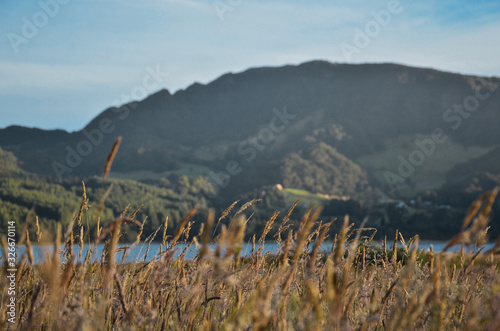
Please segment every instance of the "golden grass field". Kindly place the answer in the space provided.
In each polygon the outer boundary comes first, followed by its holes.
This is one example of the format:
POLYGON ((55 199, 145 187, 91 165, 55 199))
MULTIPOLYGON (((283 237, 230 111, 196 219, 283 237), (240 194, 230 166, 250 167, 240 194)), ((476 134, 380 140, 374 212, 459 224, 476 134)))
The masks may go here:
MULTIPOLYGON (((188 213, 171 236, 166 235, 166 222, 156 233, 162 240, 161 250, 152 262, 116 263, 115 256, 123 224, 142 225, 125 211, 121 217, 95 229, 87 229, 81 220, 86 211, 88 201, 84 191, 81 208, 64 234, 60 226, 56 236, 55 253, 40 264, 33 264, 32 248, 26 224, 18 244, 28 247, 17 266, 17 315, 15 324, 8 322, 5 304, 1 307, 0 326, 2 330, 356 330, 498 330, 500 323, 500 239, 492 249, 474 254, 422 251, 418 249, 418 236, 407 241, 398 233, 390 243, 376 244, 372 241, 375 229, 367 228, 354 229, 347 216, 343 221, 340 232, 334 235, 331 251, 318 251, 333 221, 326 223, 318 220, 322 207, 311 206, 303 216, 295 233, 289 229, 291 212, 297 203, 282 217, 275 211, 259 239, 254 236, 252 255, 240 256, 247 220, 243 212, 253 201, 244 205, 237 211, 231 206, 217 219, 211 210, 200 232, 195 235, 189 233, 196 207, 188 213), (82 247, 90 231, 96 231, 96 242, 107 241, 103 256, 93 256, 90 249, 87 256, 73 256, 73 245, 82 247), (186 238, 200 250, 194 260, 184 260, 184 253, 173 259, 176 246, 186 238), (278 228, 276 236, 270 239, 278 242, 280 248, 273 254, 262 254, 262 245, 272 227, 278 228), (225 218, 230 221, 229 226, 222 225, 219 235, 213 238, 213 229, 225 218)), ((445 250, 454 245, 485 242, 489 212, 498 191, 494 190, 483 195, 473 204, 465 218, 462 232, 449 242, 445 250)), ((141 241, 140 235, 134 245, 151 242, 153 237, 141 241)), ((6 277, 2 275, 0 282, 3 289, 7 288, 6 277)), ((2 302, 7 302, 6 291, 1 290, 2 302)))
MULTIPOLYGON (((48 255, 41 263, 35 265, 31 241, 42 242, 42 235, 35 217, 36 238, 30 238, 28 227, 32 215, 28 215, 17 244, 27 246, 16 266, 16 315, 14 323, 9 322, 7 313, 8 263, 4 258, 0 286, 0 330, 373 330, 498 330, 500 323, 500 238, 489 251, 481 250, 472 255, 463 253, 464 245, 473 243, 481 245, 486 242, 490 214, 498 189, 485 193, 474 202, 465 217, 461 232, 450 241, 442 252, 418 250, 418 235, 407 242, 397 231, 392 243, 374 244, 375 229, 362 227, 355 229, 346 216, 338 233, 334 234, 331 250, 324 252, 319 250, 334 220, 323 221, 318 218, 322 208, 312 205, 304 214, 295 233, 291 229, 291 214, 298 200, 282 218, 277 211, 271 216, 259 238, 253 237, 251 255, 241 256, 247 219, 244 210, 256 201, 250 201, 234 212, 235 202, 216 221, 215 212, 211 209, 198 234, 190 234, 196 207, 186 214, 171 236, 167 235, 168 220, 149 238, 141 239, 143 224, 134 219, 138 210, 127 215, 127 207, 119 218, 100 223, 99 215, 108 194, 104 195, 95 212, 89 206, 84 183, 81 207, 65 230, 59 225, 55 238, 53 256, 48 255), (141 228, 138 237, 129 247, 142 243, 148 245, 158 236, 162 241, 160 251, 152 262, 116 263, 117 246, 125 223, 141 228), (93 256, 90 248, 86 256, 82 255, 84 243, 90 242, 90 232, 95 234, 94 246, 104 240, 106 246, 101 256, 93 256), (272 254, 262 254, 266 237, 274 227, 276 235, 271 240, 278 243, 279 249, 272 254), (199 248, 196 259, 184 260, 185 254, 191 245, 199 248), (98 218, 97 227, 84 226, 84 218, 98 218), (179 242, 189 243, 181 254, 174 258, 179 242), (461 253, 447 253, 448 248, 461 244, 461 253), (79 246, 79 254, 73 255, 73 246, 79 246), (228 219, 230 224, 218 226, 228 219), (222 230, 214 237, 217 227, 222 230)), ((104 177, 108 174, 119 144, 117 140, 106 163, 104 177)), ((7 242, 3 237, 3 257, 7 256, 7 242)))

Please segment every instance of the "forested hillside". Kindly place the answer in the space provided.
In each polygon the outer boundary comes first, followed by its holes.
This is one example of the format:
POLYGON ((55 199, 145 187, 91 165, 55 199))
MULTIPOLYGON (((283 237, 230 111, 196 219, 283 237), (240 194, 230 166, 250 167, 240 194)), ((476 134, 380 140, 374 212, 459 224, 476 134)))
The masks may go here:
MULTIPOLYGON (((87 183, 90 197, 98 201, 111 183, 116 182, 104 213, 117 215, 130 203, 132 208, 144 203, 141 216, 148 216, 152 229, 167 216, 177 223, 183 210, 196 203, 221 211, 234 202, 249 197, 271 199, 278 204, 261 209, 261 218, 253 217, 256 230, 275 208, 284 211, 299 197, 304 197, 303 204, 315 202, 325 204, 325 217, 342 216, 342 201, 353 201, 360 205, 357 222, 368 214, 371 221, 389 232, 398 227, 435 237, 457 230, 468 206, 479 194, 498 186, 500 145, 500 132, 497 127, 500 110, 499 78, 470 76, 393 64, 369 64, 355 65, 314 61, 295 66, 253 68, 240 73, 228 73, 205 85, 196 83, 173 94, 166 90, 160 90, 142 100, 107 109, 78 131, 44 130, 12 126, 0 130, 0 172, 3 215, 22 215, 33 207, 45 223, 68 220, 78 205, 82 179, 87 183), (98 180, 111 145, 119 135, 123 139, 108 182, 98 180)), ((498 222, 500 215, 493 212, 494 222, 498 222)))

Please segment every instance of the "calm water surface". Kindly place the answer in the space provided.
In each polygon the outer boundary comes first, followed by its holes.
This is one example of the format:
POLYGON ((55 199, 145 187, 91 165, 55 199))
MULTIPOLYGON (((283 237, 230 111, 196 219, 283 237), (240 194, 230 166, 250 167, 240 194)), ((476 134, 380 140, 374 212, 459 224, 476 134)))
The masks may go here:
MULTIPOLYGON (((160 243, 154 243, 150 245, 148 252, 146 244, 141 244, 136 246, 131 249, 125 247, 129 247, 132 245, 122 244, 117 246, 123 249, 117 252, 116 257, 117 262, 152 261, 160 250, 160 243)), ((35 263, 39 263, 47 258, 47 254, 53 254, 54 245, 40 245, 38 246, 33 246, 33 250, 35 263)), ((419 244, 419 249, 424 249, 426 252, 432 244, 434 252, 441 252, 446 245, 446 242, 430 242, 424 242, 419 244)), ((275 243, 267 243, 263 245, 263 254, 268 252, 272 254, 279 252, 279 246, 275 243)), ((92 261, 100 260, 105 244, 100 244, 93 248, 92 257, 92 261)), ((193 244, 186 250, 185 259, 191 259, 196 256, 198 250, 193 244)), ((243 245, 241 255, 247 255, 251 254, 252 245, 247 243, 243 245)), ((183 252, 187 245, 185 244, 177 244, 174 258, 176 258, 183 252)), ((325 242, 322 246, 322 251, 331 251, 332 242, 325 242)), ((82 260, 78 259, 78 262, 82 261, 85 257, 91 245, 84 245, 82 256, 82 260)), ((18 260, 20 260, 21 256, 25 250, 25 246, 18 246, 17 249, 18 260)), ((475 252, 482 247, 472 247, 467 247, 467 252, 475 252)), ((73 246, 74 256, 78 257, 79 251, 79 246, 73 246)), ((457 252, 460 250, 460 246, 456 246, 448 251, 457 252)), ((484 244, 485 250, 492 248, 493 244, 484 244)), ((0 256, 3 256, 3 252, 0 249, 0 256)), ((216 249, 214 244, 211 249, 216 249)), ((256 245, 257 250, 260 246, 256 245)), ((61 249, 60 254, 64 253, 61 249)))

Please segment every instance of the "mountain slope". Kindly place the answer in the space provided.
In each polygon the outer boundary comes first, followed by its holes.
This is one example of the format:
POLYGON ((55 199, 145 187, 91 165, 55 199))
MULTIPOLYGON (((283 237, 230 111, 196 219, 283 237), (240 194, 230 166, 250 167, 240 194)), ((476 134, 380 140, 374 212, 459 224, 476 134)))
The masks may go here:
MULTIPOLYGON (((105 110, 80 131, 72 133, 13 127, 0 130, 0 146, 16 155, 24 169, 58 178, 99 174, 102 170, 102 162, 117 136, 123 136, 123 141, 113 167, 117 174, 128 174, 147 171, 166 177, 185 173, 194 168, 230 193, 243 192, 280 182, 320 191, 326 194, 352 194, 357 186, 366 188, 370 185, 388 191, 387 183, 375 173, 389 171, 398 175, 399 153, 404 158, 419 147, 413 141, 418 137, 431 135, 438 128, 450 143, 461 147, 453 151, 456 156, 446 169, 437 172, 426 162, 416 168, 430 170, 425 173, 437 174, 431 183, 420 189, 438 188, 446 179, 442 172, 482 153, 466 155, 467 148, 480 148, 485 151, 500 145, 500 131, 496 128, 500 114, 500 94, 496 92, 500 80, 462 75, 392 64, 373 64, 351 65, 314 61, 295 66, 250 69, 238 74, 226 74, 206 85, 196 84, 173 94, 163 89, 142 101, 105 110), (334 150, 340 156, 318 163, 310 149, 320 145, 322 150, 334 150), (313 180, 298 179, 297 175, 308 163, 316 165, 313 180), (349 160, 339 169, 328 169, 328 163, 342 159, 349 160), (354 177, 347 180, 354 185, 338 184, 339 173, 354 177), (300 154, 302 160, 287 170, 285 164, 300 154), (405 136, 406 146, 400 150, 394 148, 393 143, 400 141, 405 136), (229 164, 236 167, 233 175, 227 173, 229 164), (383 169, 377 160, 381 154, 385 161, 383 169), (319 174, 331 170, 335 175, 319 174)), ((401 185, 415 185, 410 175, 401 185)))

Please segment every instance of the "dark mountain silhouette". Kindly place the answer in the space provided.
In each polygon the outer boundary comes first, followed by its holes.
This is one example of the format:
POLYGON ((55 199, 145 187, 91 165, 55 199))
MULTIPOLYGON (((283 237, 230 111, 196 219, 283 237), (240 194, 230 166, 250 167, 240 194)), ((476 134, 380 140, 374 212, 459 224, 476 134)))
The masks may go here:
POLYGON ((412 194, 430 188, 437 189, 445 182, 465 178, 469 170, 483 170, 480 164, 486 164, 484 171, 499 173, 500 133, 498 127, 500 116, 500 79, 470 76, 393 64, 366 64, 354 65, 314 61, 295 66, 256 68, 235 74, 226 74, 206 85, 196 83, 173 94, 166 90, 161 90, 141 101, 107 109, 79 131, 70 133, 59 130, 49 131, 13 126, 0 130, 0 148, 13 153, 24 170, 56 178, 100 174, 107 154, 117 136, 124 137, 113 167, 115 173, 139 178, 146 171, 163 176, 195 173, 209 178, 213 184, 232 194, 247 192, 266 185, 282 184, 318 193, 353 196, 363 191, 382 192, 398 197, 398 187, 409 188, 412 194), (448 141, 434 150, 422 150, 418 156, 424 155, 424 162, 416 166, 415 175, 403 176, 398 171, 401 156, 407 161, 412 152, 419 149, 414 140, 426 141, 437 128, 448 141), (440 167, 439 155, 443 155, 450 152, 446 166, 440 167), (392 183, 383 176, 390 172, 402 180, 392 183))

